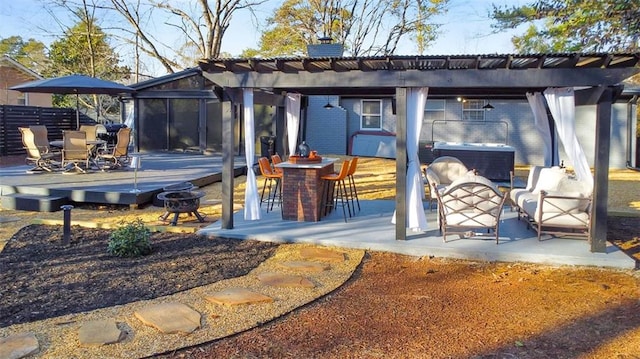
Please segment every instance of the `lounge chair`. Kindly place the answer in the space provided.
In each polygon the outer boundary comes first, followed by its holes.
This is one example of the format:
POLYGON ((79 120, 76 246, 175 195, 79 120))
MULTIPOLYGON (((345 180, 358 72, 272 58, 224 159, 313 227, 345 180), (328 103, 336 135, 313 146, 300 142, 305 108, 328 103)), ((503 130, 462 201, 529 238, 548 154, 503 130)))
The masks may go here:
POLYGON ((89 167, 89 163, 91 152, 87 146, 86 133, 83 131, 64 131, 63 136, 62 165, 66 170, 65 172, 69 173, 73 170, 82 173, 86 173, 86 169, 89 167), (79 165, 84 164, 84 169, 79 165), (71 165, 68 169, 67 167, 71 165))
POLYGON ((56 161, 58 155, 55 153, 48 152, 48 146, 37 145, 36 140, 36 136, 32 129, 24 127, 20 127, 19 129, 21 133, 23 146, 27 152, 26 163, 35 166, 27 172, 33 172, 42 171, 51 172, 60 163, 56 161))
POLYGON ((109 163, 105 165, 108 169, 123 168, 130 159, 128 152, 130 138, 131 128, 121 128, 117 134, 117 140, 116 145, 112 147, 108 147, 106 151, 101 153, 98 153, 97 158, 98 161, 102 160, 109 163))
POLYGON ((443 156, 435 159, 425 170, 425 175, 429 190, 430 195, 429 202, 429 208, 432 209, 432 203, 436 201, 437 197, 435 192, 438 191, 442 192, 452 183, 457 179, 467 174, 469 170, 459 159, 449 156, 443 156))
POLYGON ((500 218, 506 196, 501 193, 491 181, 481 176, 467 175, 458 179, 451 184, 441 193, 435 185, 432 187, 438 202, 438 215, 439 227, 445 242, 448 234, 457 234, 461 237, 474 237, 484 235, 473 231, 476 229, 487 230, 489 234, 492 230, 497 244, 499 243, 499 228, 500 218))

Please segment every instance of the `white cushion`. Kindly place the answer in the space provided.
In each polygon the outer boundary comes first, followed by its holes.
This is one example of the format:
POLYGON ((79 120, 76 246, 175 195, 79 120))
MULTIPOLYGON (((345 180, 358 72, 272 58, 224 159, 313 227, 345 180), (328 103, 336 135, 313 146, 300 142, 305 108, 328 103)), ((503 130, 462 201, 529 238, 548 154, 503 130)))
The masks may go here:
POLYGON ((497 218, 494 216, 486 214, 474 214, 470 213, 466 214, 462 213, 457 213, 446 216, 446 224, 452 226, 461 226, 473 228, 495 227, 497 223, 497 218))
POLYGON ((546 191, 556 191, 561 181, 567 176, 563 169, 553 167, 551 168, 545 168, 541 169, 539 177, 532 192, 537 193, 543 190, 546 191))
POLYGON ((435 162, 428 166, 427 171, 429 169, 437 174, 442 184, 450 184, 456 179, 462 176, 468 172, 468 170, 463 164, 456 162, 448 162, 444 161, 442 162, 435 162))

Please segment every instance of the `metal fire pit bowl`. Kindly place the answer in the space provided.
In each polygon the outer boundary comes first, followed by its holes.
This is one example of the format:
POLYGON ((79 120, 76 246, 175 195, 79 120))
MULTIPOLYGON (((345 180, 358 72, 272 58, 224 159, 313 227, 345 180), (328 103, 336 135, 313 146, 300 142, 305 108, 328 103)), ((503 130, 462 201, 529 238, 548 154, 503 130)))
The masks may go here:
POLYGON ((169 223, 173 226, 177 225, 178 218, 181 213, 187 213, 190 215, 195 215, 200 223, 204 222, 204 218, 198 211, 200 204, 200 198, 204 196, 204 192, 194 191, 183 191, 179 192, 163 192, 157 195, 157 199, 164 201, 164 205, 166 212, 158 218, 164 222, 172 212, 174 215, 173 220, 169 223))
POLYGON ((176 184, 167 186, 163 188, 163 191, 168 192, 187 192, 191 191, 194 187, 193 183, 187 182, 184 182, 176 184))

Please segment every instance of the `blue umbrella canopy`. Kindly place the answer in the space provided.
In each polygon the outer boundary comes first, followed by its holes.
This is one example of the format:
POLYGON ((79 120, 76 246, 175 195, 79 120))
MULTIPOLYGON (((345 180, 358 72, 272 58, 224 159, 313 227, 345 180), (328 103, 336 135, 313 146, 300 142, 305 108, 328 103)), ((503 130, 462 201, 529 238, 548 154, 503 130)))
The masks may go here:
POLYGON ((42 93, 63 94, 101 94, 116 95, 122 93, 130 93, 136 91, 133 88, 114 82, 83 75, 70 75, 61 77, 33 81, 11 87, 10 89, 22 92, 42 93))
POLYGON ((76 94, 76 117, 77 127, 79 127, 79 119, 78 94, 98 94, 115 95, 123 93, 127 93, 136 92, 133 88, 114 82, 83 75, 70 75, 61 77, 32 81, 11 87, 10 90, 14 90, 22 92, 62 94, 76 94))

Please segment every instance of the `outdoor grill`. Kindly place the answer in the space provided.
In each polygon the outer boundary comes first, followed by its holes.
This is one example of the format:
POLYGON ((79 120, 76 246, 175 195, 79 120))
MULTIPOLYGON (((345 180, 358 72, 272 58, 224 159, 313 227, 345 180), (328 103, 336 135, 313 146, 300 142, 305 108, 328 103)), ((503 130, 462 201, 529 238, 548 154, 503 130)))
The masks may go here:
POLYGON ((163 188, 163 192, 157 195, 157 199, 164 201, 165 213, 158 218, 165 222, 171 213, 175 214, 170 224, 173 226, 177 225, 178 218, 181 213, 186 213, 190 215, 195 215, 200 223, 204 222, 204 218, 198 211, 200 204, 200 198, 204 196, 204 193, 199 191, 193 191, 194 187, 189 181, 169 186, 163 188))

